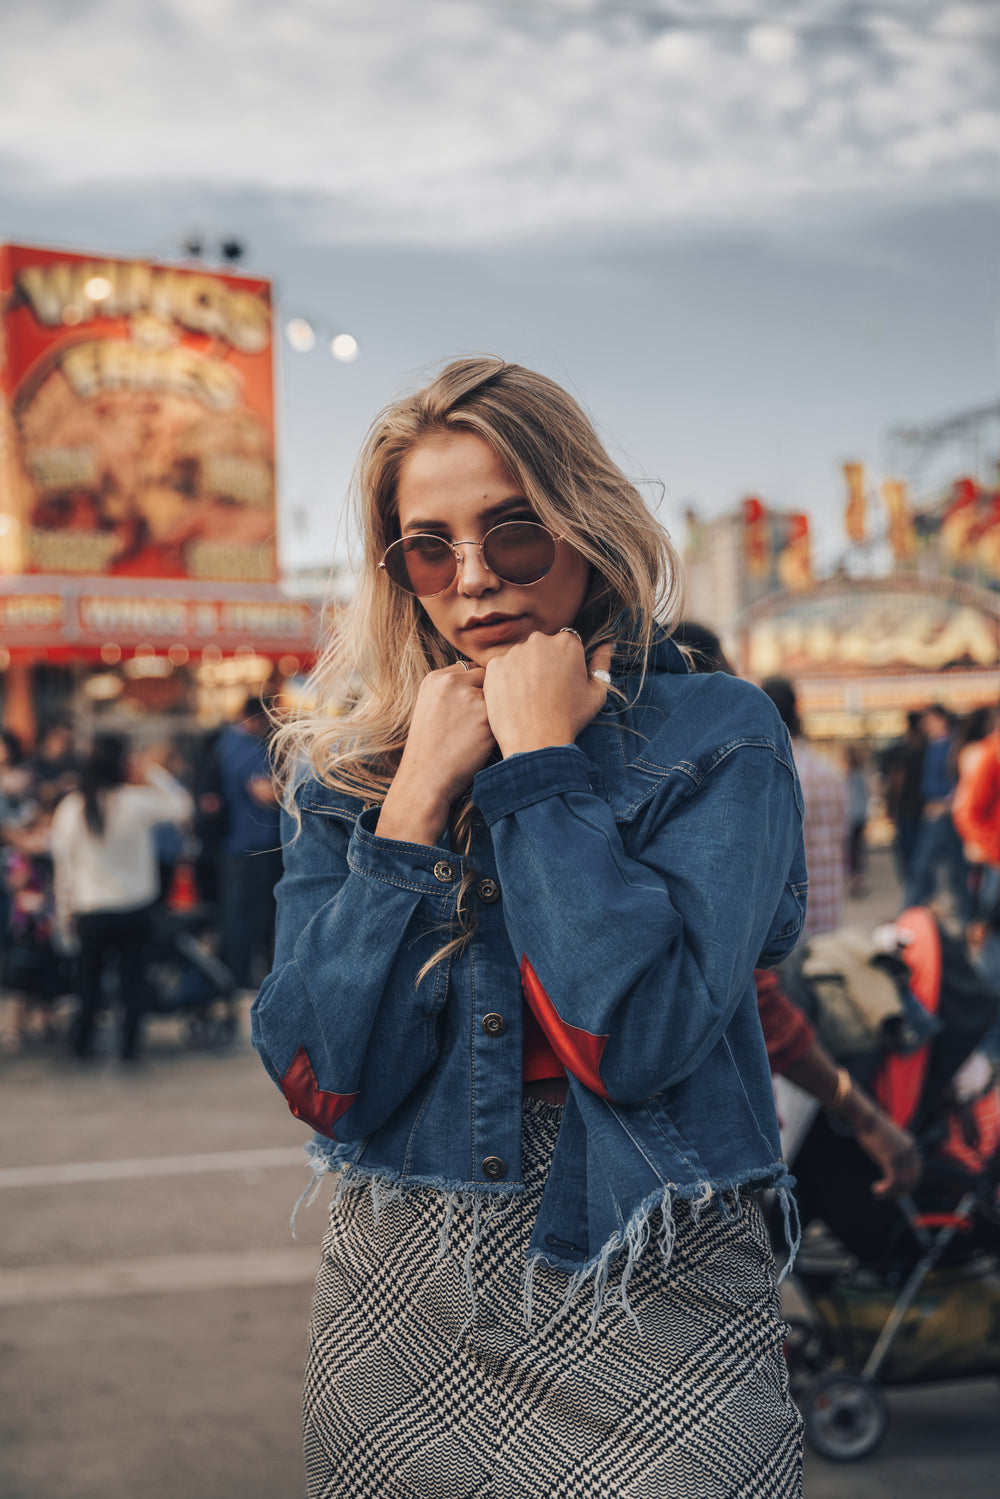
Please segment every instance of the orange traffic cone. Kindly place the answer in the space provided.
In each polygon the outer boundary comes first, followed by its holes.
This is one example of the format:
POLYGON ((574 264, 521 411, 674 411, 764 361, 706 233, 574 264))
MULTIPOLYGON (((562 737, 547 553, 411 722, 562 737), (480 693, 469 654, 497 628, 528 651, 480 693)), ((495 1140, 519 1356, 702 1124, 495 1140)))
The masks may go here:
POLYGON ((189 911, 198 904, 198 894, 193 875, 192 867, 188 862, 180 861, 176 864, 167 900, 168 907, 174 911, 189 911))

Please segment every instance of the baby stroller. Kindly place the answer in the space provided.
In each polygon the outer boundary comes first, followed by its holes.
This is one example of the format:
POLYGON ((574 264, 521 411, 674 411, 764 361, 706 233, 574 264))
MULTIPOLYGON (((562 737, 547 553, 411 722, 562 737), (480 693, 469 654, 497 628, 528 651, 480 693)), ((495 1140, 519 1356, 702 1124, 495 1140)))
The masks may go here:
POLYGON ((72 967, 57 950, 53 940, 54 914, 51 861, 45 852, 29 845, 8 850, 4 860, 3 879, 8 895, 8 925, 0 940, 0 984, 14 996, 16 1030, 6 1042, 13 1050, 27 1036, 32 1018, 41 1020, 46 1041, 54 1041, 56 1033, 56 1001, 73 987, 72 967))
POLYGON ((211 910, 198 906, 180 910, 161 905, 155 913, 153 931, 143 972, 147 1016, 177 1016, 182 1020, 186 1044, 201 1049, 224 1046, 233 1042, 238 1026, 234 977, 206 941, 212 922, 211 910))
MULTIPOLYGON (((916 1134, 925 1160, 924 1177, 913 1198, 893 1202, 870 1195, 875 1168, 852 1140, 820 1115, 794 1161, 798 1199, 806 1231, 792 1279, 812 1315, 791 1321, 787 1351, 791 1381, 810 1443, 825 1458, 840 1461, 864 1458, 878 1446, 889 1424, 883 1387, 1000 1374, 1000 1091, 988 1060, 974 1049, 998 1013, 1000 998, 974 972, 959 943, 942 930, 926 907, 906 910, 883 935, 882 952, 871 951, 870 966, 897 985, 899 1000, 894 1016, 886 1005, 874 1046, 844 1055, 845 1027, 829 1023, 829 999, 840 987, 831 1009, 842 1003, 857 956, 857 943, 844 939, 844 963, 819 976, 808 952, 794 955, 781 972, 789 993, 814 1020, 821 1038, 895 1120, 916 1134)), ((828 934, 827 958, 836 954, 838 934, 828 934)))

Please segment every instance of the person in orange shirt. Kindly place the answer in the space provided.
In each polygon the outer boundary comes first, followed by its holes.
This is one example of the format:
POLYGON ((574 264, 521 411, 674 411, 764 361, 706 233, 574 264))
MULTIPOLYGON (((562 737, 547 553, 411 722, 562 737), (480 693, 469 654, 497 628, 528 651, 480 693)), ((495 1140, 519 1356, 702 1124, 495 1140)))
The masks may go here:
POLYGON ((1000 892, 1000 722, 975 744, 966 747, 959 760, 959 776, 952 803, 952 818, 969 859, 984 866, 984 877, 979 902, 981 911, 993 903, 1000 892))

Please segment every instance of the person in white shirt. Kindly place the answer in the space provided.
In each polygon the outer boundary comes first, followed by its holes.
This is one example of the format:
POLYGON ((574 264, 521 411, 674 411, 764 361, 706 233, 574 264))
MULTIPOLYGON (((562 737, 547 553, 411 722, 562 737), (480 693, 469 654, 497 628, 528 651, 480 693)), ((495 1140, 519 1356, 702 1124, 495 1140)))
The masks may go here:
POLYGON ((151 914, 160 890, 153 826, 163 822, 184 822, 193 812, 190 794, 159 764, 131 754, 122 735, 99 735, 81 772, 80 789, 66 796, 54 814, 51 837, 57 929, 66 941, 75 933, 79 948, 79 1007, 72 1034, 72 1049, 79 1058, 87 1056, 102 997, 102 978, 112 954, 117 953, 122 1010, 120 1053, 124 1061, 137 1059, 142 1008, 141 980, 142 952, 150 934, 151 914))

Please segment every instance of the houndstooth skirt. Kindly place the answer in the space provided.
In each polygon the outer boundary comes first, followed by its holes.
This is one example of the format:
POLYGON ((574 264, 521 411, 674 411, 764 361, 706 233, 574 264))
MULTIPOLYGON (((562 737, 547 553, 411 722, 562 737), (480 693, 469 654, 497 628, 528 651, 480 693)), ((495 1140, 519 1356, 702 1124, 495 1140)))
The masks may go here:
POLYGON ((696 1223, 684 1204, 676 1203, 676 1240, 668 1265, 650 1245, 634 1267, 627 1294, 642 1334, 618 1306, 606 1305, 590 1337, 592 1301, 585 1291, 547 1331, 544 1326, 562 1304, 567 1276, 551 1269, 536 1271, 531 1332, 523 1321, 521 1286, 525 1254, 553 1151, 562 1109, 525 1098, 522 1141, 525 1194, 489 1213, 476 1239, 471 1208, 459 1208, 447 1225, 443 1195, 421 1188, 375 1211, 370 1191, 351 1187, 334 1203, 315 1290, 304 1391, 304 1436, 309 1499, 754 1499, 801 1499, 801 1423, 789 1393, 771 1251, 756 1200, 748 1194, 738 1219, 705 1209, 696 1223), (437 1258, 443 1228, 448 1252, 437 1258), (468 1274, 476 1296, 472 1321, 468 1274))

